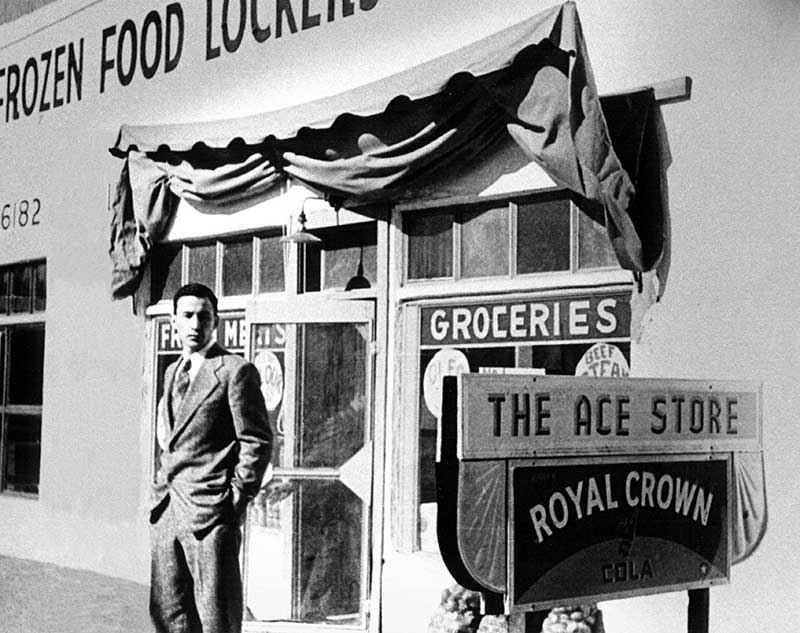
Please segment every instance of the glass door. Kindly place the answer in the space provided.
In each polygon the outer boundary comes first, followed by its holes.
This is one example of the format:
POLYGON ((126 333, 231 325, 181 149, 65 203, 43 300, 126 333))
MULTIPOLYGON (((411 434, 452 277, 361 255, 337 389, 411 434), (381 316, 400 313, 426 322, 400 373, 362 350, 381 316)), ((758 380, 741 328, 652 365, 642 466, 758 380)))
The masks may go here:
POLYGON ((263 392, 276 434, 272 462, 259 494, 249 508, 245 531, 244 562, 246 622, 289 622, 366 628, 372 483, 372 364, 374 303, 361 301, 311 300, 304 298, 289 302, 255 303, 247 310, 250 358, 261 372, 263 392))

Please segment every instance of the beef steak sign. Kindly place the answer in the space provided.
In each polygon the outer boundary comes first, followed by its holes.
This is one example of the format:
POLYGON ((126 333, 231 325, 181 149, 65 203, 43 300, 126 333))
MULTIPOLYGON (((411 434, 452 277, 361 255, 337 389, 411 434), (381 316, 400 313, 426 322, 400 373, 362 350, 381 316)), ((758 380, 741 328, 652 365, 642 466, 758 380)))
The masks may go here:
POLYGON ((707 587, 730 580, 730 566, 748 556, 758 545, 766 526, 761 419, 761 385, 754 382, 479 374, 464 374, 445 383, 440 426, 440 451, 437 467, 439 545, 448 568, 459 583, 504 600, 506 610, 540 609, 570 603, 707 587))

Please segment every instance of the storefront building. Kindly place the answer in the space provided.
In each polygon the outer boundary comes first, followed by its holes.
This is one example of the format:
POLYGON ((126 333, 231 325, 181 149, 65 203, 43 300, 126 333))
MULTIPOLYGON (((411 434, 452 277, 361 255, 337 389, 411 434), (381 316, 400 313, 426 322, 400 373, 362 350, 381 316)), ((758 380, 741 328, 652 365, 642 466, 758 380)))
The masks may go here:
MULTIPOLYGON (((247 630, 424 630, 451 579, 438 553, 434 471, 442 375, 469 371, 763 379, 770 526, 757 553, 734 568, 730 585, 712 590, 712 631, 782 623, 779 607, 797 593, 793 583, 754 593, 753 581, 779 565, 790 580, 800 569, 790 538, 797 479, 789 457, 798 443, 787 429, 796 404, 794 312, 791 204, 797 195, 787 157, 795 145, 791 94, 780 94, 781 45, 800 53, 797 7, 767 2, 685 12, 670 3, 632 15, 626 3, 436 5, 375 1, 125 2, 58 0, 0 26, 0 229, 0 468, 0 554, 27 557, 147 582, 149 571, 146 513, 149 485, 159 458, 152 420, 165 369, 181 349, 170 326, 171 294, 187 280, 205 282, 220 296, 219 342, 255 362, 278 441, 266 484, 247 514, 242 552, 247 630), (733 42, 757 22, 770 24, 769 43, 742 64, 729 55, 733 42), (782 183, 762 196, 764 182, 782 183)), ((669 594, 603 604, 607 629, 675 630, 683 625, 685 595, 669 594)), ((766 507, 756 498, 752 509, 766 526, 766 507)))

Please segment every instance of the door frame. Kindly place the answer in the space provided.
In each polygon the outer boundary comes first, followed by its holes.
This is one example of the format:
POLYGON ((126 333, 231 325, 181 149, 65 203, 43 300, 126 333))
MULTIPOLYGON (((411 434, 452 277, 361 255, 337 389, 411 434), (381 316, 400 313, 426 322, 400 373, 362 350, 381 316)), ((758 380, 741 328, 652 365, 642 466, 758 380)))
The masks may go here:
MULTIPOLYGON (((369 325, 371 337, 367 349, 371 374, 367 391, 371 401, 371 418, 370 441, 372 445, 372 491, 367 520, 369 532, 367 542, 365 597, 363 608, 366 623, 365 627, 342 626, 333 628, 329 625, 323 625, 287 622, 244 622, 244 631, 367 631, 377 633, 380 629, 380 613, 384 518, 384 488, 386 425, 385 415, 387 394, 385 345, 386 327, 386 305, 380 299, 364 298, 350 298, 341 294, 315 293, 283 296, 257 296, 248 301, 245 310, 245 326, 249 337, 252 325, 260 323, 300 324, 321 323, 357 323, 369 325)), ((251 350, 249 343, 246 349, 246 357, 250 360, 251 350)))

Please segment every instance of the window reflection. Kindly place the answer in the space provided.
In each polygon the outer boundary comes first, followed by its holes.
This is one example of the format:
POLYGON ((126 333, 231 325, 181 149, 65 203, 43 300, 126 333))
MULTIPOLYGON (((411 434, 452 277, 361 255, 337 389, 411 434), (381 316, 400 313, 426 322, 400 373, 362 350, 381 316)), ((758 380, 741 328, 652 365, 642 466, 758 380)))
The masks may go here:
POLYGON ((287 620, 303 622, 328 622, 340 624, 359 624, 361 619, 363 529, 366 513, 366 505, 352 492, 337 480, 284 480, 273 480, 252 504, 249 515, 247 548, 246 599, 248 617, 255 620, 287 620))

